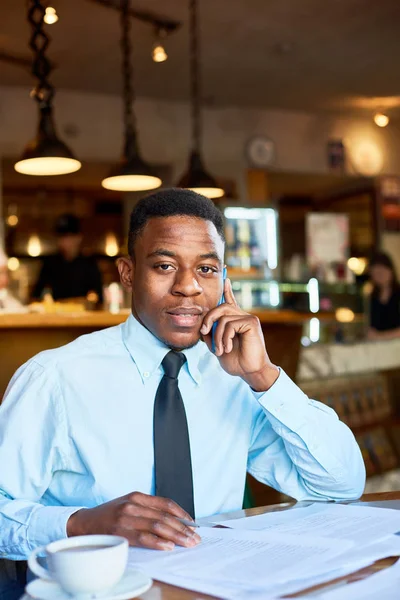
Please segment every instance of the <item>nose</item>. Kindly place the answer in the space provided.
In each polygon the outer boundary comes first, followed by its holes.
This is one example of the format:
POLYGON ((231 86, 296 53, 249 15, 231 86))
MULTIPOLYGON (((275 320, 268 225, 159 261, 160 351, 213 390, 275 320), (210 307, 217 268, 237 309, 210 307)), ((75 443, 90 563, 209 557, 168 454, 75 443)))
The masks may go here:
POLYGON ((191 269, 186 269, 177 271, 172 288, 171 293, 174 295, 178 295, 187 297, 200 295, 204 291, 200 284, 196 276, 191 269))

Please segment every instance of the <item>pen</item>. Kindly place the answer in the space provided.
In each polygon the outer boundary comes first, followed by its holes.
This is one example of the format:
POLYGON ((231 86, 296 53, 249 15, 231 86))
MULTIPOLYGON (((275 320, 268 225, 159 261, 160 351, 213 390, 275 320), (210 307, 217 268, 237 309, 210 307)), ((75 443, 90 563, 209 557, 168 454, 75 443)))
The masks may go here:
POLYGON ((199 528, 201 526, 194 521, 191 521, 186 519, 180 518, 178 518, 178 522, 179 521, 183 524, 189 527, 195 528, 199 528))

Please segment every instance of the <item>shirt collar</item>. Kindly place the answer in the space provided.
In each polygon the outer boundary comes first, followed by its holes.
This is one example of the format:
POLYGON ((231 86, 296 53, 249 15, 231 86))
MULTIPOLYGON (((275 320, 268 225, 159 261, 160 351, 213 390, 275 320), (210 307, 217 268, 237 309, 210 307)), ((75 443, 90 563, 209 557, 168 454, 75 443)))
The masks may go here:
MULTIPOLYGON (((128 318, 122 325, 122 336, 123 342, 129 353, 136 364, 143 382, 145 384, 160 367, 161 369, 161 363, 166 354, 170 351, 170 348, 155 336, 147 329, 131 314, 128 318)), ((208 352, 208 347, 200 341, 193 347, 182 351, 186 357, 187 361, 183 368, 186 368, 194 381, 198 384, 201 382, 201 375, 199 364, 204 354, 208 352)))

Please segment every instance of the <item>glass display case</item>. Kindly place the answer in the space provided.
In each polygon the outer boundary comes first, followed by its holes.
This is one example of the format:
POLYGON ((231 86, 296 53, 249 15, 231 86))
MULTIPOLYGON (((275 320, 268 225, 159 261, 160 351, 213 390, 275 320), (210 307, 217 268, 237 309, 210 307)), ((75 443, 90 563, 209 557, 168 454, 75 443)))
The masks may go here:
MULTIPOLYGON (((269 281, 255 280, 242 280, 233 278, 232 286, 236 297, 241 306, 245 309, 259 308, 264 309, 272 308, 289 309, 305 313, 310 312, 310 316, 319 313, 331 313, 346 307, 356 315, 364 312, 364 298, 361 288, 355 284, 319 284, 316 279, 311 279, 306 283, 281 282, 273 280, 269 281)), ((228 277, 231 272, 228 268, 228 277)))
POLYGON ((224 208, 224 213, 226 225, 225 229, 226 243, 226 263, 231 278, 272 280, 278 278, 278 267, 279 263, 278 250, 278 228, 277 224, 278 216, 276 211, 271 208, 256 208, 234 207, 224 208))
POLYGON ((261 311, 268 310, 289 310, 309 315, 309 321, 305 323, 303 341, 304 345, 317 342, 353 342, 364 338, 365 334, 367 309, 366 304, 366 298, 360 285, 343 283, 333 284, 319 283, 317 279, 311 278, 308 282, 300 283, 258 280, 232 279, 232 285, 235 296, 240 306, 245 310, 261 311))
POLYGON ((261 313, 266 310, 292 311, 300 313, 305 320, 303 340, 304 344, 320 341, 353 341, 365 337, 365 320, 366 308, 362 285, 347 279, 329 283, 314 276, 313 270, 304 262, 303 268, 287 269, 280 259, 278 232, 278 212, 272 208, 259 208, 228 206, 224 208, 225 223, 226 249, 225 259, 235 296, 242 309, 261 313))

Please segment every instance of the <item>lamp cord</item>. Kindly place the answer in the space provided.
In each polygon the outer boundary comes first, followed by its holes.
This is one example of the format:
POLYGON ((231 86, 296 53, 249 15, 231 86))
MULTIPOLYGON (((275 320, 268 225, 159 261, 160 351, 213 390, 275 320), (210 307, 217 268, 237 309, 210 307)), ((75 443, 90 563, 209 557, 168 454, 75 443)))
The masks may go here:
POLYGON ((31 96, 38 102, 40 107, 50 107, 54 96, 55 90, 48 78, 53 68, 53 66, 46 56, 46 52, 51 39, 46 33, 44 29, 44 23, 45 9, 40 0, 29 0, 27 19, 32 29, 32 34, 29 42, 29 46, 33 52, 32 74, 37 78, 38 82, 31 92, 31 96))
POLYGON ((131 57, 132 53, 132 45, 130 40, 131 26, 129 11, 130 0, 121 0, 121 11, 120 15, 121 35, 120 43, 122 58, 123 99, 124 107, 124 117, 125 147, 127 148, 128 141, 132 139, 136 136, 136 118, 133 107, 135 101, 134 80, 134 71, 131 57))
POLYGON ((191 108, 192 134, 192 150, 200 154, 201 139, 202 135, 201 110, 200 104, 201 88, 201 81, 199 63, 199 54, 200 48, 198 30, 198 7, 197 0, 190 0, 189 9, 190 7, 190 86, 191 108))

